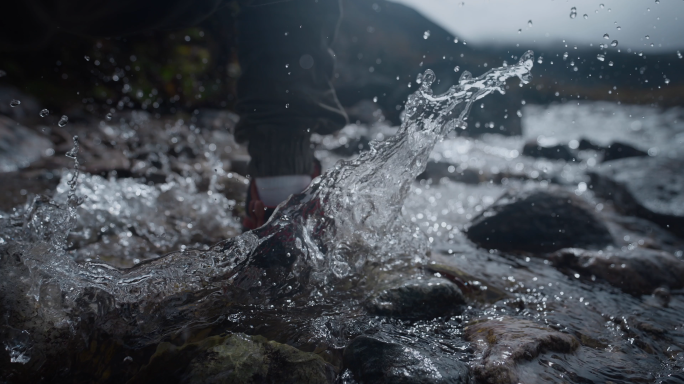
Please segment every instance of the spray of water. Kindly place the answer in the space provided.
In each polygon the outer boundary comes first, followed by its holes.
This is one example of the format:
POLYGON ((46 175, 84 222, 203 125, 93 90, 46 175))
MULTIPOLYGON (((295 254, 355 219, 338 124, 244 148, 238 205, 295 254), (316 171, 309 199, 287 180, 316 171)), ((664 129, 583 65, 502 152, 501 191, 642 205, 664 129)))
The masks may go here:
POLYGON ((83 201, 74 194, 78 177, 78 140, 68 155, 76 160, 76 169, 69 182, 70 190, 67 206, 63 207, 41 198, 36 199, 26 217, 20 259, 30 272, 30 295, 38 304, 41 314, 52 326, 73 328, 77 322, 86 319, 110 334, 153 341, 167 333, 195 323, 205 323, 225 314, 231 306, 256 304, 263 305, 301 300, 304 305, 323 298, 321 292, 332 290, 339 281, 353 280, 369 262, 389 266, 399 263, 420 263, 427 249, 422 234, 402 220, 401 209, 413 181, 424 169, 431 150, 450 130, 464 127, 472 103, 495 91, 503 93, 506 80, 515 76, 527 84, 533 64, 533 52, 527 51, 517 64, 491 70, 476 79, 466 70, 457 84, 441 95, 434 95, 431 88, 436 76, 430 69, 423 74, 420 89, 408 98, 400 131, 387 141, 371 143, 371 149, 352 161, 342 161, 313 182, 308 189, 282 203, 266 225, 229 240, 222 241, 206 251, 192 250, 172 253, 125 270, 94 262, 76 263, 64 250, 67 232, 73 225, 74 209, 83 201))

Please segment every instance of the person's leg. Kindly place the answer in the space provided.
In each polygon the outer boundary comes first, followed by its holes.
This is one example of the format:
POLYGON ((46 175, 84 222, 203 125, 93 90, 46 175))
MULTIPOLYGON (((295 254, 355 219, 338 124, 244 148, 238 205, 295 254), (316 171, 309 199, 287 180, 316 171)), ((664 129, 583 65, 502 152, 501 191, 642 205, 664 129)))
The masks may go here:
MULTIPOLYGON (((340 0, 292 0, 288 1, 254 0, 243 1, 238 19, 238 52, 242 73, 238 83, 238 95, 237 111, 241 118, 235 133, 238 142, 248 142, 248 150, 251 157, 249 171, 255 184, 263 191, 270 189, 275 199, 303 190, 308 183, 300 177, 282 178, 288 176, 311 175, 314 171, 313 151, 310 144, 310 135, 315 132, 324 134, 331 133, 343 127, 348 120, 338 101, 331 83, 334 67, 334 55, 329 47, 334 38, 341 13, 340 0)), ((267 206, 274 206, 271 198, 267 206)))

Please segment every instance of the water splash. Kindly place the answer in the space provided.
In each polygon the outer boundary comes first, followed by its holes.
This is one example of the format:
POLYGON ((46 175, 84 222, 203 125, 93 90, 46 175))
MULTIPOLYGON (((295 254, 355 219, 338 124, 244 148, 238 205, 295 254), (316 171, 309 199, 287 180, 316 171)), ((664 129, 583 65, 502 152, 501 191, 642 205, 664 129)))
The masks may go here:
POLYGON ((207 250, 185 250, 123 270, 95 262, 77 263, 63 250, 68 232, 73 226, 74 208, 84 201, 75 194, 78 177, 78 139, 68 155, 75 160, 75 170, 68 183, 70 190, 66 207, 38 198, 31 207, 25 226, 29 248, 20 255, 21 261, 30 270, 32 286, 29 295, 38 302, 43 317, 55 327, 73 327, 78 320, 91 319, 96 326, 112 335, 124 336, 144 342, 157 340, 167 333, 190 325, 211 322, 237 305, 310 305, 322 299, 321 291, 330 292, 339 283, 347 283, 361 276, 370 262, 387 269, 393 266, 421 263, 427 250, 426 242, 418 229, 404 221, 401 212, 412 182, 424 170, 433 147, 451 130, 465 127, 468 113, 474 102, 495 91, 503 93, 506 80, 517 76, 523 84, 529 82, 534 59, 532 51, 527 51, 517 64, 491 70, 476 78, 465 70, 457 84, 441 95, 435 95, 431 88, 436 76, 430 69, 424 72, 419 90, 408 98, 399 133, 383 142, 372 142, 370 150, 353 160, 343 161, 312 182, 308 189, 282 203, 265 226, 221 242, 207 250))

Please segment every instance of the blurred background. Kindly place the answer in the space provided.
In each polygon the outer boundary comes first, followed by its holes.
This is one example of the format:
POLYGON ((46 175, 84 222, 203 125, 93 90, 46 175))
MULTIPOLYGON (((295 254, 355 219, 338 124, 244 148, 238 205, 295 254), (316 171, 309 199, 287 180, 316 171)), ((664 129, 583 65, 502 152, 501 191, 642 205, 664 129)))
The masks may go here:
MULTIPOLYGON (((683 3, 678 1, 556 1, 534 0, 522 2, 499 0, 448 1, 442 0, 406 0, 388 1, 344 0, 344 17, 334 49, 338 57, 335 85, 342 103, 349 111, 353 121, 367 123, 378 116, 368 111, 378 106, 384 118, 396 124, 403 104, 418 73, 430 68, 436 72, 440 81, 436 90, 441 91, 452 85, 466 68, 476 76, 492 67, 515 61, 526 49, 534 49, 541 60, 535 67, 532 87, 510 89, 508 96, 494 95, 485 108, 475 108, 468 133, 477 134, 494 130, 506 134, 521 133, 520 119, 514 114, 524 99, 527 103, 545 104, 573 99, 606 100, 666 107, 682 104, 684 63, 678 50, 684 50, 683 3)), ((71 120, 121 111, 142 109, 160 115, 192 112, 199 109, 231 110, 235 100, 235 80, 240 74, 235 47, 235 8, 224 7, 196 27, 179 30, 153 32, 116 38, 89 38, 58 32, 43 43, 0 53, 0 113, 16 118, 37 117, 40 108, 47 108, 54 114, 68 114, 71 120), (21 99, 22 105, 16 108, 9 107, 11 99, 21 99)))

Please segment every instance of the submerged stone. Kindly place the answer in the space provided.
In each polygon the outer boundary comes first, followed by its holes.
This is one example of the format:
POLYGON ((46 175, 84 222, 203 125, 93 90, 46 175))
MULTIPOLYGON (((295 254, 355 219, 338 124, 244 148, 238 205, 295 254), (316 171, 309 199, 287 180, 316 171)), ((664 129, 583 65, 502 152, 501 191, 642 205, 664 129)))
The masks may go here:
POLYGON ((506 193, 478 216, 474 218, 466 233, 469 239, 482 247, 507 251, 549 252, 568 247, 600 248, 613 243, 613 239, 605 225, 600 221, 586 208, 576 196, 561 190, 535 190, 517 193, 506 193))
POLYGON ((446 280, 437 278, 427 278, 411 280, 399 286, 384 290, 372 298, 366 306, 369 312, 373 314, 408 319, 432 319, 438 317, 450 315, 461 311, 465 300, 462 292, 456 285, 446 280))
POLYGON ((348 345, 344 352, 344 366, 351 371, 355 380, 362 384, 379 383, 408 384, 453 384, 470 383, 468 368, 466 364, 455 359, 439 358, 431 357, 421 351, 400 344, 384 341, 367 336, 359 336, 348 345))
POLYGON ((508 317, 497 320, 486 320, 474 323, 466 327, 464 331, 464 338, 473 343, 480 357, 473 366, 473 371, 478 382, 498 384, 519 383, 519 376, 517 370, 517 365, 524 362, 529 361, 543 353, 549 352, 564 353, 571 353, 579 347, 579 342, 574 336, 559 332, 532 321, 508 317))
POLYGON ((648 219, 662 226, 680 236, 684 236, 684 174, 682 170, 684 163, 684 155, 680 154, 673 157, 637 157, 612 161, 602 165, 589 173, 591 180, 591 186, 597 195, 612 200, 621 211, 648 219))
POLYGON ((246 383, 284 383, 325 384, 334 382, 335 373, 333 367, 316 354, 303 352, 293 347, 268 340, 260 336, 250 336, 242 334, 234 334, 227 336, 214 336, 195 343, 188 343, 180 347, 167 343, 161 343, 147 365, 129 382, 129 384, 155 382, 186 383, 190 384, 201 383, 231 384, 246 383))
POLYGON ((660 287, 667 287, 673 289, 678 289, 684 287, 684 262, 670 253, 642 248, 626 251, 619 250, 611 251, 591 251, 580 249, 564 249, 549 255, 558 268, 568 268, 585 274, 589 274, 604 280, 628 293, 635 294, 650 294, 660 287))

